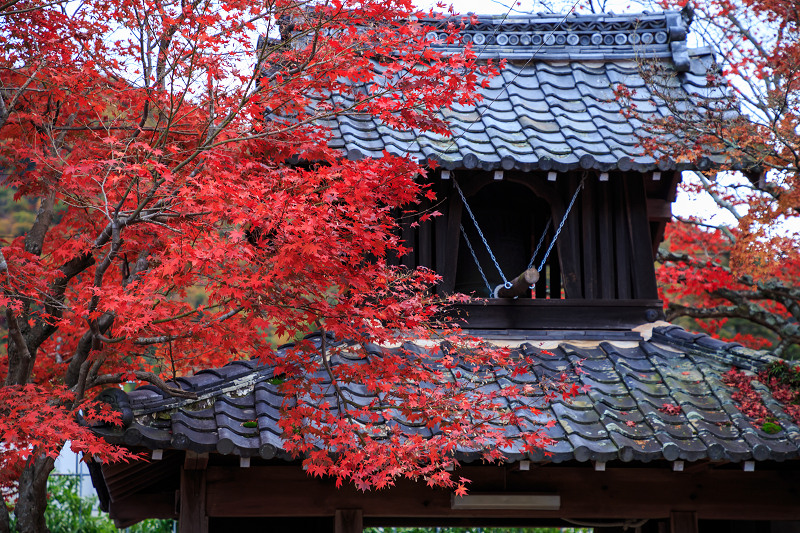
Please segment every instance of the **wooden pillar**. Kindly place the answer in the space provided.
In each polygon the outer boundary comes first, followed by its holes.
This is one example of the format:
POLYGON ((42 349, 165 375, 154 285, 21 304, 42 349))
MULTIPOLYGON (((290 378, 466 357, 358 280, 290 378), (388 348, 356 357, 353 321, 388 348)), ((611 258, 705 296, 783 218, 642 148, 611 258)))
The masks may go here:
POLYGON ((670 514, 670 533, 698 533, 698 524, 696 512, 692 511, 672 511, 670 514))
POLYGON ((630 241, 632 253, 631 258, 633 262, 633 299, 658 299, 658 294, 655 274, 654 261, 647 210, 646 197, 642 175, 627 176, 623 181, 625 185, 625 195, 627 203, 630 241))
POLYGON ((437 272, 443 279, 440 284, 441 290, 444 294, 449 294, 453 292, 455 287, 460 237, 460 229, 463 204, 456 190, 452 190, 450 194, 447 218, 447 224, 445 240, 440 245, 437 237, 437 256, 441 252, 444 256, 444 261, 445 267, 444 272, 437 272))
POLYGON ((616 295, 616 276, 613 221, 610 188, 609 181, 596 183, 596 204, 598 211, 598 231, 599 287, 601 299, 614 299, 616 295))
MULTIPOLYGON (((564 209, 554 221, 555 227, 564 222, 562 232, 558 239, 559 253, 560 258, 564 254, 561 266, 565 292, 567 298, 586 298, 583 288, 583 278, 581 257, 582 251, 581 233, 582 229, 580 213, 580 204, 577 200, 570 214, 564 219, 568 205, 574 195, 580 181, 578 175, 572 174, 566 180, 562 180, 561 190, 563 195, 564 209)), ((555 213, 559 209, 554 209, 555 213)))
POLYGON ((587 179, 580 194, 580 204, 573 207, 575 211, 572 216, 580 214, 582 235, 581 244, 583 259, 582 273, 583 277, 583 298, 588 299, 595 299, 600 297, 599 272, 597 256, 598 250, 597 214, 596 203, 597 194, 594 180, 587 179))
POLYGON ((187 451, 183 467, 181 471, 180 490, 179 533, 208 533, 209 529, 208 525, 209 521, 206 512, 206 479, 208 455, 187 451))
POLYGON ((362 533, 363 529, 363 514, 361 509, 337 509, 335 512, 335 518, 334 533, 362 533))

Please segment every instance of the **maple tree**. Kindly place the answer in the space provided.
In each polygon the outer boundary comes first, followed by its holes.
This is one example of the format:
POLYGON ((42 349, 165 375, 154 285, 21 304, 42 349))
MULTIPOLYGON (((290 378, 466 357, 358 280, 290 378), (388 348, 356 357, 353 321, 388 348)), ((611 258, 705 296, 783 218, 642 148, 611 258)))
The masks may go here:
MULTIPOLYGON (((512 422, 529 428, 528 446, 541 446, 545 437, 508 407, 508 399, 536 390, 466 391, 443 379, 445 369, 465 361, 478 371, 484 364, 527 365, 526 359, 464 341, 435 318, 442 305, 427 289, 439 279, 430 271, 391 267, 386 257, 404 253, 393 213, 411 209, 426 194, 425 163, 386 153, 382 159, 353 161, 329 147, 319 120, 342 112, 374 117, 391 127, 448 133, 436 112, 447 105, 472 103, 479 72, 491 74, 470 52, 444 57, 429 46, 426 27, 406 0, 376 0, 319 2, 216 0, 95 0, 78 4, 33 0, 0 2, 0 165, 17 199, 37 205, 36 217, 22 235, 0 243, 0 303, 7 330, 0 397, 0 485, 5 501, 14 501, 17 528, 24 532, 45 530, 46 481, 59 448, 69 439, 73 449, 106 460, 130 459, 130 452, 99 440, 76 419, 118 421, 119 413, 93 400, 101 388, 146 381, 173 395, 192 396, 168 381, 172 377, 254 355, 275 366, 287 396, 305 400, 285 407, 282 420, 288 447, 304 455, 309 473, 333 475, 362 488, 388 486, 400 475, 464 491, 466 480, 452 479, 448 471, 455 447, 482 450, 488 459, 498 459, 507 440, 500 428, 512 422), (434 366, 425 354, 410 353, 331 367, 326 356, 344 345, 323 346, 323 356, 302 342, 279 358, 270 337, 295 338, 312 328, 351 341, 345 349, 364 354, 368 343, 392 343, 402 338, 449 340, 454 349, 434 366), (337 387, 338 411, 325 404, 316 383, 303 378, 321 367, 335 383, 357 381, 380 398, 380 405, 357 406, 337 387), (392 415, 444 431, 428 441, 372 427, 392 415), (257 32, 265 35, 259 48, 253 45, 257 32)), ((9 531, 7 505, 0 505, 0 531, 9 531)), ((548 394, 576 392, 556 385, 548 394)))
MULTIPOLYGON (((667 230, 665 246, 660 250, 658 275, 669 321, 687 316, 708 333, 725 336, 755 348, 771 348, 777 355, 790 356, 800 346, 800 236, 799 137, 800 59, 798 14, 793 3, 782 0, 712 0, 693 6, 692 32, 715 50, 716 63, 708 66, 705 84, 699 83, 691 97, 693 106, 672 96, 667 83, 659 95, 671 106, 671 116, 651 122, 652 136, 641 140, 645 148, 656 156, 695 164, 700 170, 685 176, 683 187, 692 195, 708 197, 720 214, 700 213, 691 217, 676 217, 667 230), (725 87, 724 98, 713 87, 725 87)), ((644 64, 650 82, 658 82, 671 75, 644 64)), ((663 3, 663 7, 683 8, 685 1, 663 3)))

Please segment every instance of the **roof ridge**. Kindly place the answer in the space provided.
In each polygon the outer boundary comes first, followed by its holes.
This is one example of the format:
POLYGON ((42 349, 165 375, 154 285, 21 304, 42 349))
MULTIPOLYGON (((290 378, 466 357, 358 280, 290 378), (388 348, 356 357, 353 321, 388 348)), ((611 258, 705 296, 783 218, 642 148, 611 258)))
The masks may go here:
POLYGON ((491 58, 553 60, 564 59, 568 60, 585 59, 589 60, 634 59, 641 57, 671 57, 678 71, 688 70, 689 63, 686 48, 686 39, 692 17, 692 10, 668 10, 655 13, 646 12, 627 14, 604 13, 600 14, 570 14, 540 13, 536 15, 472 15, 468 17, 450 17, 442 19, 421 19, 439 29, 429 33, 428 37, 436 41, 434 47, 446 52, 456 52, 471 44, 478 58, 491 58), (463 25, 455 41, 449 32, 449 28, 455 22, 463 25))
POLYGON ((677 325, 655 327, 652 331, 652 336, 650 340, 670 345, 684 350, 688 353, 714 359, 738 368, 756 372, 761 370, 770 363, 781 359, 766 351, 749 349, 738 343, 720 340, 703 333, 692 333, 677 325))
MULTIPOLYGON (((194 404, 201 404, 217 396, 255 386, 258 383, 275 378, 273 365, 268 365, 261 362, 258 357, 231 361, 220 367, 202 369, 189 376, 182 376, 166 382, 184 390, 196 393, 196 397, 190 398, 171 396, 152 385, 143 385, 126 394, 135 415, 147 414, 152 412, 175 409, 194 404), (224 369, 230 369, 240 366, 241 372, 225 372, 224 369), (204 378, 210 374, 216 378, 207 384, 204 378)), ((291 349, 304 341, 319 341, 321 333, 313 333, 305 336, 302 340, 283 344, 277 347, 276 351, 291 349)), ((333 336, 328 332, 327 337, 332 340, 333 336)))

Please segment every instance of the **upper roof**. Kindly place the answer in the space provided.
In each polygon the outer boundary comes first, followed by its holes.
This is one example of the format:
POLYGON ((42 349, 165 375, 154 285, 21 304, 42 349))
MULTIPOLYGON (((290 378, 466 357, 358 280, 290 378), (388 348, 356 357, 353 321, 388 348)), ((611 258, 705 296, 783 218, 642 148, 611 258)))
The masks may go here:
MULTIPOLYGON (((557 422, 548 432, 554 440, 552 445, 531 455, 522 452, 522 442, 513 438, 521 432, 517 426, 501 427, 514 444, 505 451, 508 461, 648 461, 659 460, 711 461, 784 460, 800 457, 800 430, 765 387, 760 392, 782 429, 773 435, 763 431, 738 409, 731 395, 735 391, 723 383, 721 375, 733 367, 754 372, 776 358, 673 326, 655 328, 650 339, 630 340, 635 334, 611 340, 549 343, 546 351, 511 336, 502 341, 536 360, 528 373, 513 375, 500 368, 484 369, 480 377, 481 388, 519 387, 566 372, 572 373, 579 386, 587 386, 584 392, 571 401, 554 400, 546 410, 544 418, 529 413, 529 420, 540 423, 548 417, 557 422)), ((184 449, 252 457, 291 459, 283 449, 278 422, 282 398, 271 367, 260 365, 255 361, 236 361, 218 369, 200 371, 194 376, 177 379, 175 384, 198 395, 198 400, 169 397, 153 386, 143 386, 127 394, 117 389, 108 389, 101 397, 122 411, 124 427, 101 426, 94 430, 112 443, 155 449, 184 449)), ((474 386, 475 369, 465 363, 444 372, 466 386, 474 386)), ((356 402, 366 405, 372 398, 366 388, 356 383, 341 383, 341 388, 356 402)), ((481 457, 475 451, 461 450, 457 457, 464 462, 481 457)), ((405 431, 430 436, 432 429, 408 425, 405 431)), ((331 383, 323 369, 313 377, 331 383)), ((335 354, 330 364, 343 364, 345 360, 335 354)), ((540 397, 530 397, 530 406, 540 406, 540 397)), ((409 343, 403 348, 428 353, 409 343)), ((373 346, 370 350, 379 354, 384 348, 373 346)), ((319 345, 319 337, 311 337, 319 345)))
MULTIPOLYGON (((322 123, 332 131, 331 145, 344 151, 350 158, 381 157, 383 151, 410 155, 421 160, 435 160, 445 168, 564 171, 581 168, 605 171, 617 169, 642 171, 675 168, 675 162, 653 159, 638 146, 641 136, 647 136, 644 121, 670 115, 670 110, 641 77, 644 62, 655 61, 664 69, 659 92, 669 91, 683 109, 699 109, 725 96, 722 87, 709 85, 707 73, 716 71, 710 48, 687 49, 686 39, 691 13, 669 11, 656 13, 553 16, 477 17, 460 32, 462 43, 446 44, 443 32, 436 47, 447 53, 459 53, 468 42, 480 58, 507 59, 506 66, 479 91, 483 99, 475 106, 458 106, 440 113, 450 123, 452 138, 420 131, 396 131, 364 114, 343 114, 322 123), (628 114, 614 91, 621 86, 630 92, 630 102, 636 106, 635 116, 628 114)), ((350 103, 347 95, 334 96, 343 105, 350 103)))

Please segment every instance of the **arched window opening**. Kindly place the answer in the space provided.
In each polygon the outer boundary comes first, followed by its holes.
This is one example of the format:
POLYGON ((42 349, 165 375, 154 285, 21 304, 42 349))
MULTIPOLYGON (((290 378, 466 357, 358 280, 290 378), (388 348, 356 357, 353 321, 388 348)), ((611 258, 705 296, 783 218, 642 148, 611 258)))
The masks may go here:
MULTIPOLYGON (((460 237, 456 275, 455 291, 479 297, 491 297, 496 286, 504 283, 500 270, 508 281, 522 273, 533 263, 533 268, 539 268, 555 233, 556 223, 550 222, 551 212, 549 204, 524 185, 508 181, 488 184, 466 199, 478 223, 478 228, 464 209, 461 219, 462 230, 460 237), (541 244, 535 258, 533 255, 541 239, 541 244)), ((539 281, 527 297, 562 299, 561 274, 556 246, 554 246, 541 269, 539 281)))

